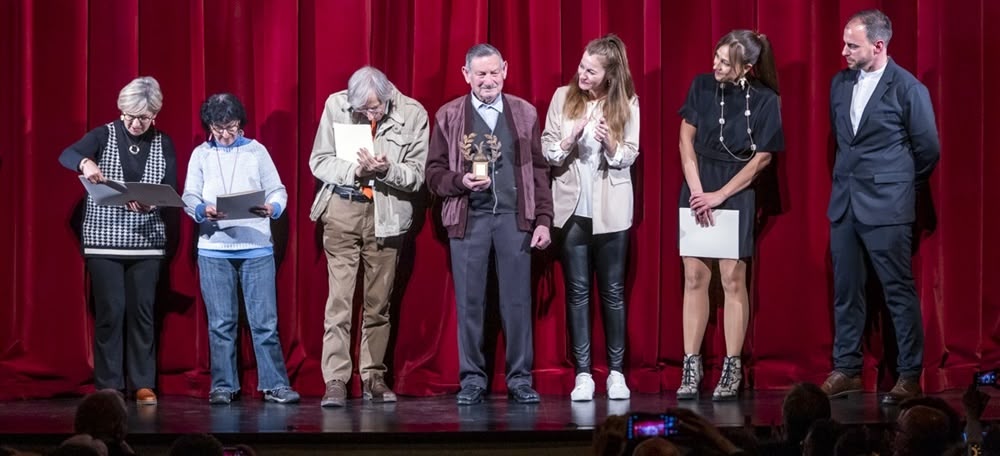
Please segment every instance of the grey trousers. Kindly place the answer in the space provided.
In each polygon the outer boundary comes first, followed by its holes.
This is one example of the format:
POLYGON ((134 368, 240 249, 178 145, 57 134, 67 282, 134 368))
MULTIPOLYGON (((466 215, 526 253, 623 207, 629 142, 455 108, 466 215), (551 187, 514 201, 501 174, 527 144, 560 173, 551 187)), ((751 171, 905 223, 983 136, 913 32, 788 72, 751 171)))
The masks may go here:
POLYGON ((483 332, 489 255, 492 248, 495 252, 495 263, 499 292, 499 307, 506 343, 506 383, 509 389, 531 383, 531 370, 533 361, 531 297, 531 262, 530 233, 518 231, 516 214, 492 214, 470 210, 464 239, 450 239, 450 250, 457 308, 458 338, 461 386, 475 385, 485 389, 487 385, 485 358, 483 352, 483 332))

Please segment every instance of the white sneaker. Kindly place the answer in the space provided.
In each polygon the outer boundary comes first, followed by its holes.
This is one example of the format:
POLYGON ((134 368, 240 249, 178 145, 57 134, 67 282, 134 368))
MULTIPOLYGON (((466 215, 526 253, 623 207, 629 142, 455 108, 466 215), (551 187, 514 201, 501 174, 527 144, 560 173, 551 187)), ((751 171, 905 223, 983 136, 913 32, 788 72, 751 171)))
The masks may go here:
POLYGON ((592 378, 592 375, 588 373, 581 373, 576 375, 575 382, 575 386, 571 393, 571 401, 592 401, 595 389, 595 384, 592 378))
POLYGON ((607 381, 607 386, 608 398, 614 400, 622 400, 630 398, 630 391, 626 384, 623 374, 617 371, 610 371, 607 381))

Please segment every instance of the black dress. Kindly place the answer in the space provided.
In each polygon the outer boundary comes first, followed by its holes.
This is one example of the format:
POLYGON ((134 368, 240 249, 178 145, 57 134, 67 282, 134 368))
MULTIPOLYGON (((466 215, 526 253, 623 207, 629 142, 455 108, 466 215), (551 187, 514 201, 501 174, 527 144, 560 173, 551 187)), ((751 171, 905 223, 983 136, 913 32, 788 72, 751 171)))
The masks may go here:
MULTIPOLYGON (((751 139, 747 132, 746 95, 749 90, 749 125, 756 151, 773 153, 784 150, 784 143, 778 97, 776 93, 758 81, 751 79, 745 89, 733 83, 718 83, 711 73, 697 76, 692 83, 686 102, 679 111, 682 118, 697 129, 694 141, 694 148, 697 158, 699 175, 704 193, 721 189, 742 169, 752 156, 751 139), (725 100, 725 125, 719 122, 722 107, 720 101, 725 100), (720 126, 723 138, 728 151, 720 141, 720 126)), ((754 225, 756 216, 755 187, 751 185, 730 197, 716 208, 739 210, 740 226, 739 255, 742 259, 752 257, 754 252, 754 225)), ((678 207, 689 208, 690 190, 685 179, 682 185, 678 207)))

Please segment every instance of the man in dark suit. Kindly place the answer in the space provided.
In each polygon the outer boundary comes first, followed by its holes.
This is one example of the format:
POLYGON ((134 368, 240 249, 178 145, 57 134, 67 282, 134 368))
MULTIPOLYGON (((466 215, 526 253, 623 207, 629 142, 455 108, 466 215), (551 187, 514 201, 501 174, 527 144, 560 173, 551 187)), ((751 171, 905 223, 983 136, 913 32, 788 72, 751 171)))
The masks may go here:
POLYGON ((821 387, 830 397, 839 397, 862 389, 861 375, 862 361, 861 342, 866 321, 865 288, 865 257, 866 252, 881 283, 895 329, 899 351, 897 383, 883 399, 883 403, 892 404, 922 394, 919 380, 922 368, 923 338, 921 311, 911 271, 911 225, 915 220, 915 189, 926 182, 939 158, 939 142, 932 105, 926 87, 887 56, 887 49, 892 33, 890 19, 879 10, 868 10, 853 15, 845 26, 843 55, 849 68, 838 73, 832 80, 830 115, 837 146, 831 197, 827 215, 831 223, 831 250, 833 259, 835 336, 833 352, 834 370, 821 387))

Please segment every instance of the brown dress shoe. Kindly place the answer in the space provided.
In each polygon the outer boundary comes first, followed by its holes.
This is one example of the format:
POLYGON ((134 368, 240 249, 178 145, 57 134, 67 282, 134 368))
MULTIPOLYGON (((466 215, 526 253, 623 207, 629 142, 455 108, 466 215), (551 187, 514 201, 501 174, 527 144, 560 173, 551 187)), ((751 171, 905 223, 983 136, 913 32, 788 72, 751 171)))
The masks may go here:
POLYGON ((900 377, 895 385, 882 399, 882 405, 895 405, 907 399, 921 396, 922 390, 918 379, 909 379, 900 377))
POLYGON ((136 393, 136 403, 139 405, 157 405, 157 398, 154 392, 149 388, 140 388, 136 393))
POLYGON ((363 398, 375 402, 396 402, 397 399, 395 394, 386 384, 382 375, 380 374, 371 374, 368 380, 365 381, 363 387, 363 398))
POLYGON ((836 398, 845 397, 849 394, 854 393, 861 392, 863 388, 860 376, 849 376, 839 371, 833 371, 823 383, 821 389, 827 394, 829 398, 836 398))
POLYGON ((337 380, 332 380, 326 383, 326 390, 321 402, 321 407, 344 407, 346 404, 347 392, 346 385, 343 381, 337 380))

